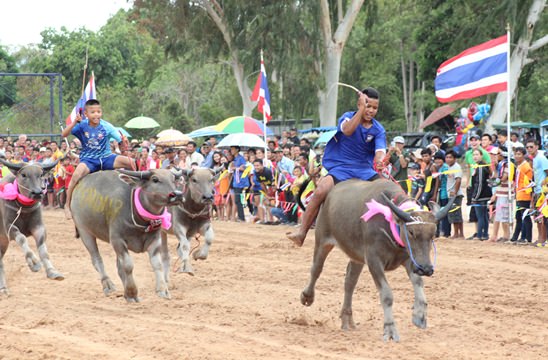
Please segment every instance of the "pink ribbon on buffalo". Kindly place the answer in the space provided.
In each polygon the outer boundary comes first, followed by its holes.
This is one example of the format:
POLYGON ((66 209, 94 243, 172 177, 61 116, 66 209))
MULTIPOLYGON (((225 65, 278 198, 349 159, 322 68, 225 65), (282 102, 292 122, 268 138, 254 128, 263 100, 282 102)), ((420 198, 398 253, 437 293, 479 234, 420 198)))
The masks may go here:
POLYGON ((152 214, 143 207, 141 201, 140 203, 139 195, 141 191, 141 188, 136 188, 134 194, 134 201, 135 207, 138 213, 141 217, 153 220, 161 220, 161 226, 165 229, 169 229, 171 226, 171 215, 165 207, 163 214, 158 215, 152 214))
MULTIPOLYGON (((360 217, 366 222, 374 216, 378 214, 383 215, 388 223, 389 223, 392 234, 395 240, 401 247, 406 247, 400 237, 399 233, 397 229, 397 225, 392 212, 388 206, 379 203, 373 199, 365 204, 369 210, 360 217)), ((418 206, 412 201, 406 201, 398 207, 404 211, 418 206)))
POLYGON ((16 178, 13 183, 0 183, 0 198, 6 200, 15 200, 19 201, 22 205, 26 205, 26 206, 35 204, 37 200, 30 198, 19 193, 18 184, 16 178))

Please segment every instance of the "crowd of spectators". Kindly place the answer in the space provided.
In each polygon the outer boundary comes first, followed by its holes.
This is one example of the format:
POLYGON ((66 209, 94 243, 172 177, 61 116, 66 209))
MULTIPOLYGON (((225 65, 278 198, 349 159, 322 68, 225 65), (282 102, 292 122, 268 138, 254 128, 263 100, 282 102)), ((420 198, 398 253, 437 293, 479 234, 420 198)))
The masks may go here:
MULTIPOLYGON (((518 138, 507 139, 505 131, 494 134, 469 134, 467 150, 461 158, 454 150, 443 149, 441 136, 432 136, 430 145, 409 153, 405 147, 405 138, 395 135, 387 151, 381 175, 398 183, 407 194, 422 206, 428 206, 431 201, 444 207, 451 197, 456 197, 453 206, 447 217, 440 221, 436 236, 486 241, 547 246, 548 209, 546 205, 548 197, 548 161, 535 138, 529 138, 520 143, 518 138), (476 223, 476 231, 472 234, 464 234, 463 221, 476 223), (512 147, 512 159, 508 161, 508 146, 512 147), (514 226, 510 234, 511 219, 514 226)), ((268 224, 298 224, 300 211, 299 202, 306 202, 307 194, 312 194, 315 182, 326 173, 321 164, 322 147, 313 149, 309 140, 299 136, 295 128, 269 139, 266 151, 262 148, 244 149, 234 146, 229 149, 217 148, 217 137, 211 137, 199 145, 191 140, 186 146, 168 147, 155 144, 155 138, 139 142, 133 139, 129 148, 121 154, 134 158, 139 171, 162 168, 190 169, 197 166, 215 169, 220 173, 215 185, 216 193, 212 215, 219 220, 268 224)), ((58 143, 54 141, 30 139, 21 134, 15 141, 10 138, 0 138, 0 155, 15 163, 26 162, 47 164, 59 160, 54 172, 47 180, 47 195, 44 200, 45 209, 64 206, 64 191, 78 162, 79 145, 77 141, 58 143)), ((1 176, 5 177, 10 171, 4 165, 1 176)), ((118 148, 113 144, 113 151, 120 152, 118 148)))

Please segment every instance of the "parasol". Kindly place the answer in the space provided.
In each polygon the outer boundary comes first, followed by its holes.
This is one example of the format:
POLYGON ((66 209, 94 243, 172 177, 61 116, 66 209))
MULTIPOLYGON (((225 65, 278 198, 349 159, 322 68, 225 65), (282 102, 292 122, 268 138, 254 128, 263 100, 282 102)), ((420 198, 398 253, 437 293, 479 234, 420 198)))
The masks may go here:
POLYGON ((420 124, 419 129, 421 129, 425 127, 433 124, 443 118, 452 113, 455 109, 453 106, 449 105, 445 105, 435 109, 424 121, 420 124))

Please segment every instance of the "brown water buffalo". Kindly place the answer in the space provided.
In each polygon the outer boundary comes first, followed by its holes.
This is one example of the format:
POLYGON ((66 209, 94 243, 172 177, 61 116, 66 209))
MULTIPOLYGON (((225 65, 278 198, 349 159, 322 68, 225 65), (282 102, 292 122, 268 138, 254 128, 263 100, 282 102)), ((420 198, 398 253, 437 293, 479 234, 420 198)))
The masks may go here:
POLYGON ((39 271, 43 263, 48 279, 63 280, 64 276, 54 268, 50 260, 46 245, 46 229, 42 220, 41 201, 45 188, 45 182, 42 176, 56 166, 56 162, 45 167, 40 164, 12 163, 0 158, 0 163, 8 167, 13 174, 8 175, 1 181, 0 185, 3 195, 0 199, 0 295, 8 295, 8 289, 6 284, 2 259, 7 250, 10 240, 14 240, 24 251, 26 261, 31 271, 35 272, 39 271), (29 247, 27 239, 30 234, 34 237, 40 260, 29 247))
POLYGON ((160 248, 160 227, 167 227, 171 226, 165 206, 174 206, 182 201, 182 193, 176 189, 175 175, 169 170, 158 169, 140 172, 122 170, 98 172, 84 177, 75 188, 71 203, 73 218, 78 233, 91 256, 94 267, 100 274, 104 293, 107 295, 115 290, 114 285, 105 271, 97 245, 96 238, 112 243, 117 257, 117 269, 124 286, 124 296, 128 302, 139 302, 138 291, 132 274, 133 262, 128 250, 138 253, 147 251, 156 277, 156 292, 159 297, 170 298, 167 285, 164 279, 160 248))
POLYGON ((318 216, 315 234, 315 247, 310 281, 301 294, 302 305, 310 306, 314 300, 314 288, 328 254, 337 245, 350 259, 346 270, 344 303, 341 310, 342 329, 355 329, 352 312, 352 296, 359 277, 366 263, 380 295, 380 299, 384 312, 384 340, 398 341, 399 337, 392 313, 393 295, 385 276, 385 271, 391 271, 401 266, 405 268, 413 286, 415 295, 412 318, 413 324, 420 328, 426 328, 427 301, 424 293, 421 275, 431 276, 433 272, 433 266, 430 258, 431 246, 438 221, 445 216, 452 205, 453 198, 445 208, 435 210, 436 216, 431 212, 419 209, 412 204, 399 185, 384 179, 371 182, 352 180, 340 183, 330 192, 324 203, 318 216), (378 214, 371 216, 367 222, 359 218, 369 210, 367 202, 371 208, 383 208, 389 216, 395 215, 394 231, 398 228, 404 247, 398 243, 399 234, 394 234, 385 216, 378 214), (403 211, 400 204, 411 205, 416 208, 409 212, 403 211), (377 201, 380 207, 374 206, 372 200, 377 201))
POLYGON ((193 253, 194 260, 203 260, 207 259, 210 247, 214 239, 214 234, 211 222, 210 213, 214 197, 214 186, 215 178, 220 169, 213 170, 206 168, 196 168, 184 172, 185 183, 186 183, 183 193, 183 200, 181 205, 168 209, 172 214, 172 221, 173 225, 170 229, 162 231, 162 256, 166 282, 169 282, 170 258, 167 241, 167 234, 174 234, 177 238, 179 242, 177 249, 179 257, 182 262, 181 266, 178 271, 193 275, 193 269, 190 260, 190 240, 197 234, 201 234, 204 238, 204 245, 193 253))

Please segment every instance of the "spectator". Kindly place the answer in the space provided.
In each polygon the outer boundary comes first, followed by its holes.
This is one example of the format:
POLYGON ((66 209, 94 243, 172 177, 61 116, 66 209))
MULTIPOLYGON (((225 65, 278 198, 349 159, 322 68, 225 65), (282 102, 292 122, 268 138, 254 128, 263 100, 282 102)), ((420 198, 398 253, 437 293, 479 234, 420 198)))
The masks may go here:
MULTIPOLYGON (((170 169, 174 167, 179 165, 179 162, 176 156, 176 154, 173 148, 169 147, 165 149, 164 149, 163 153, 164 153, 166 157, 165 158, 162 162, 162 164, 161 168, 164 169, 170 169)), ((190 168, 190 165, 187 159, 187 164, 189 164, 187 168, 190 168)))
POLYGON ((190 141, 187 145, 187 150, 188 154, 187 161, 187 168, 191 168, 191 164, 193 163, 202 164, 204 161, 204 157, 203 155, 196 151, 197 145, 194 141, 190 141))
POLYGON ((391 165, 391 173, 392 178, 396 180, 406 193, 409 193, 409 190, 407 182, 408 176, 407 166, 411 161, 411 157, 409 153, 404 149, 405 141, 402 136, 397 136, 393 138, 394 145, 390 147, 387 154, 389 162, 391 165))
POLYGON ((447 183, 447 190, 450 198, 455 197, 452 207, 448 214, 448 220, 450 224, 453 224, 453 239, 464 239, 463 226, 463 221, 461 207, 463 195, 461 184, 463 173, 461 168, 457 161, 457 154, 453 149, 446 152, 445 162, 448 166, 447 183))
POLYGON ((516 223, 514 232, 511 241, 523 244, 532 242, 532 224, 530 216, 525 216, 523 215, 529 212, 530 206, 532 189, 529 185, 531 180, 533 179, 533 171, 528 161, 524 160, 527 153, 525 147, 519 147, 514 150, 514 156, 517 168, 514 179, 516 198, 516 208, 515 217, 516 223))
MULTIPOLYGON (((534 194, 531 201, 531 209, 537 209, 537 203, 542 194, 542 185, 548 174, 548 159, 543 154, 539 152, 539 142, 535 139, 531 138, 526 141, 526 149, 529 155, 533 160, 533 169, 535 186, 534 187, 534 194)), ((534 245, 541 246, 546 245, 546 230, 544 222, 547 220, 543 216, 537 217, 538 238, 534 243, 534 245)))
MULTIPOLYGON (((442 207, 447 205, 449 197, 447 190, 447 176, 448 166, 445 162, 445 155, 439 150, 434 156, 434 164, 436 179, 436 183, 434 192, 432 200, 437 203, 442 207)), ((451 233, 451 227, 448 220, 446 216, 440 220, 437 227, 436 236, 450 237, 451 233)))
POLYGON ((509 233, 510 211, 509 194, 509 185, 508 181, 510 173, 513 173, 513 164, 508 162, 506 148, 502 146, 498 148, 496 177, 498 185, 492 198, 490 203, 495 203, 495 217, 492 235, 490 242, 500 241, 503 242, 509 241, 510 236, 509 233), (503 227, 503 237, 498 239, 498 233, 499 227, 503 227))
POLYGON ((212 167, 213 160, 212 157, 213 157, 212 144, 207 141, 203 143, 200 151, 204 158, 204 160, 200 163, 199 163, 201 167, 210 168, 212 167))
POLYGON ((488 184, 489 176, 490 176, 489 165, 482 160, 483 155, 480 149, 474 149, 472 155, 476 164, 473 168, 471 187, 472 187, 472 207, 476 214, 477 221, 476 236, 472 239, 479 240, 487 240, 489 237, 488 233, 489 225, 489 220, 487 208, 487 204, 491 196, 491 189, 488 184))

